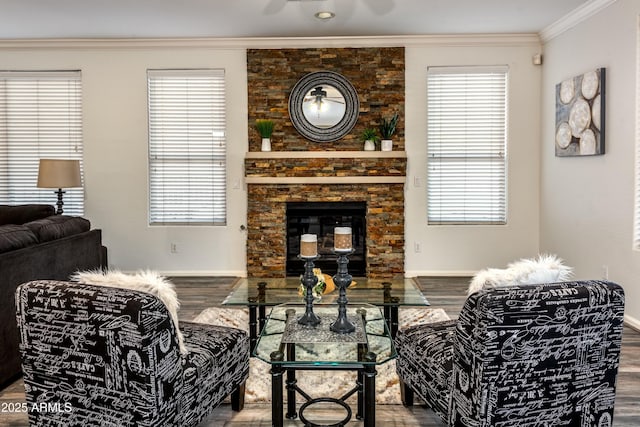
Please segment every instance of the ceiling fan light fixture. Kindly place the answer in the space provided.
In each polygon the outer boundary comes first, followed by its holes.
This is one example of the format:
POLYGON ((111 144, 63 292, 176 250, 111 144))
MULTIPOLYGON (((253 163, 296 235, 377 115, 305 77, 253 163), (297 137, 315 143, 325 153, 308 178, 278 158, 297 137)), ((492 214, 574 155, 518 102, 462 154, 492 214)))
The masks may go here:
POLYGON ((330 11, 319 11, 314 14, 314 16, 318 19, 323 20, 327 20, 331 19, 335 17, 335 13, 334 13, 330 11))

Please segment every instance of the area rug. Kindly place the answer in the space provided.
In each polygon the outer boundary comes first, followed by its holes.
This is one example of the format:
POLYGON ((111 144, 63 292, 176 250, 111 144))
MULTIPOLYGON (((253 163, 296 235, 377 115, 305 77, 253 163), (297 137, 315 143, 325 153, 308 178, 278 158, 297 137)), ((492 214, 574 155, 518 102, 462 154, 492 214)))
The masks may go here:
MULTIPOLYGON (((340 397, 352 389, 355 383, 356 373, 348 371, 304 371, 296 373, 297 385, 313 397, 327 396, 340 397)), ((250 362, 250 371, 246 386, 245 402, 250 403, 266 403, 271 401, 271 383, 270 366, 267 362, 251 357, 250 362)), ((396 372, 395 361, 388 362, 377 366, 376 387, 376 404, 401 404, 399 381, 396 372)), ((248 331, 249 318, 248 309, 213 307, 204 310, 193 320, 194 322, 233 327, 248 331)), ((443 309, 414 308, 416 309, 399 309, 399 325, 400 329, 416 324, 438 322, 450 319, 443 309)))

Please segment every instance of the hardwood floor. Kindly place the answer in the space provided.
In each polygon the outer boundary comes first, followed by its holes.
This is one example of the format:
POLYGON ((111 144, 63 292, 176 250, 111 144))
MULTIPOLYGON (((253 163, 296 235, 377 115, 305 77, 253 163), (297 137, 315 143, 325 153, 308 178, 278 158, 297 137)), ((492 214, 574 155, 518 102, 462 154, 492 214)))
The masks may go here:
MULTIPOLYGON (((613 426, 620 427, 640 426, 640 333, 625 326, 623 337, 621 361, 618 377, 615 412, 613 426)), ((175 277, 171 279, 176 285, 181 304, 180 313, 181 320, 191 320, 206 307, 219 306, 231 287, 235 278, 223 277, 175 277)), ((423 277, 418 279, 420 286, 430 302, 433 308, 443 308, 451 318, 456 318, 465 299, 468 278, 453 278, 423 277)), ((230 405, 224 404, 217 408, 212 415, 199 427, 271 427, 271 409, 269 404, 247 404, 244 410, 238 413, 231 411, 230 405)), ((430 409, 420 405, 409 408, 398 405, 377 405, 376 425, 394 427, 406 426, 439 427, 445 426, 430 409)), ((12 404, 24 402, 24 386, 22 380, 18 380, 0 392, 0 426, 28 426, 26 413, 5 411, 12 404)), ((285 420, 285 427, 298 427, 304 424, 298 420, 285 420)), ((361 426, 362 422, 353 419, 347 426, 352 427, 361 426)), ((320 409, 317 413, 318 418, 330 412, 320 409)))

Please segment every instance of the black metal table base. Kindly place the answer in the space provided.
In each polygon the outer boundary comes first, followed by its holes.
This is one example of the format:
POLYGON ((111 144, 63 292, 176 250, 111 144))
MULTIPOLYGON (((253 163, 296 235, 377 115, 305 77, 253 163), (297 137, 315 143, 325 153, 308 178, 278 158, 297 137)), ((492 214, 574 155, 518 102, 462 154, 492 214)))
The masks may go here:
POLYGON ((321 402, 330 402, 338 404, 347 410, 349 416, 344 420, 331 426, 342 426, 351 419, 352 412, 346 400, 357 392, 357 407, 356 418, 364 421, 363 427, 375 427, 375 378, 377 373, 375 366, 376 354, 368 352, 364 354, 363 363, 353 363, 346 365, 320 367, 316 365, 287 364, 284 360, 284 352, 276 351, 271 354, 272 365, 271 369, 272 381, 272 427, 283 427, 284 419, 284 404, 283 400, 284 388, 283 380, 286 372, 287 409, 286 414, 286 419, 294 419, 299 416, 306 426, 312 427, 325 426, 316 424, 304 418, 303 412, 311 405, 321 402), (325 397, 313 398, 297 386, 296 374, 297 370, 346 370, 357 371, 357 380, 354 388, 340 398, 329 398, 325 397), (301 407, 299 411, 296 411, 296 394, 300 394, 306 401, 301 407))
POLYGON ((321 398, 311 399, 304 403, 300 408, 299 412, 300 420, 304 422, 306 427, 344 427, 349 421, 351 419, 352 413, 351 409, 347 403, 340 399, 325 397, 321 398), (346 413, 346 417, 342 420, 336 423, 332 424, 324 424, 320 425, 306 419, 303 414, 306 409, 310 406, 319 403, 334 403, 340 406, 345 409, 346 413))
MULTIPOLYGON (((257 284, 258 292, 258 297, 249 297, 247 305, 249 309, 249 330, 251 349, 253 350, 257 341, 259 333, 263 328, 266 322, 266 305, 264 304, 267 282, 260 282, 257 284)), ((392 338, 395 338, 399 325, 399 319, 398 315, 399 307, 399 298, 391 295, 391 282, 383 282, 384 316, 388 326, 392 338)))
MULTIPOLYGON (((266 322, 266 307, 263 305, 259 305, 251 302, 248 304, 249 314, 249 332, 251 349, 253 350, 258 339, 258 337, 266 322)), ((387 323, 391 337, 395 338, 398 328, 398 317, 399 305, 386 305, 383 310, 385 319, 387 323)))

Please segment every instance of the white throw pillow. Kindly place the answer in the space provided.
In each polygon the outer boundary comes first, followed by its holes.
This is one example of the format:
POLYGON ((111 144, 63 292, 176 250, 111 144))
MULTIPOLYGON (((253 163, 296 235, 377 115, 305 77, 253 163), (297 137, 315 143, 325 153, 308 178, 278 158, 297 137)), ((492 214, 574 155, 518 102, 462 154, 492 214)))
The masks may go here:
POLYGON ((471 281, 468 290, 468 295, 473 293, 482 289, 488 289, 518 285, 551 283, 560 282, 568 280, 572 277, 572 268, 564 265, 562 260, 554 255, 540 255, 535 259, 523 259, 509 264, 506 269, 501 269, 489 268, 478 272, 471 281))
POLYGON ((71 276, 71 280, 81 283, 141 291, 152 294, 165 304, 168 311, 175 326, 180 350, 183 355, 189 353, 184 343, 184 338, 179 328, 178 315, 178 311, 180 304, 174 286, 170 281, 154 272, 150 271, 140 271, 135 274, 126 274, 116 270, 101 271, 101 270, 78 272, 71 276))

